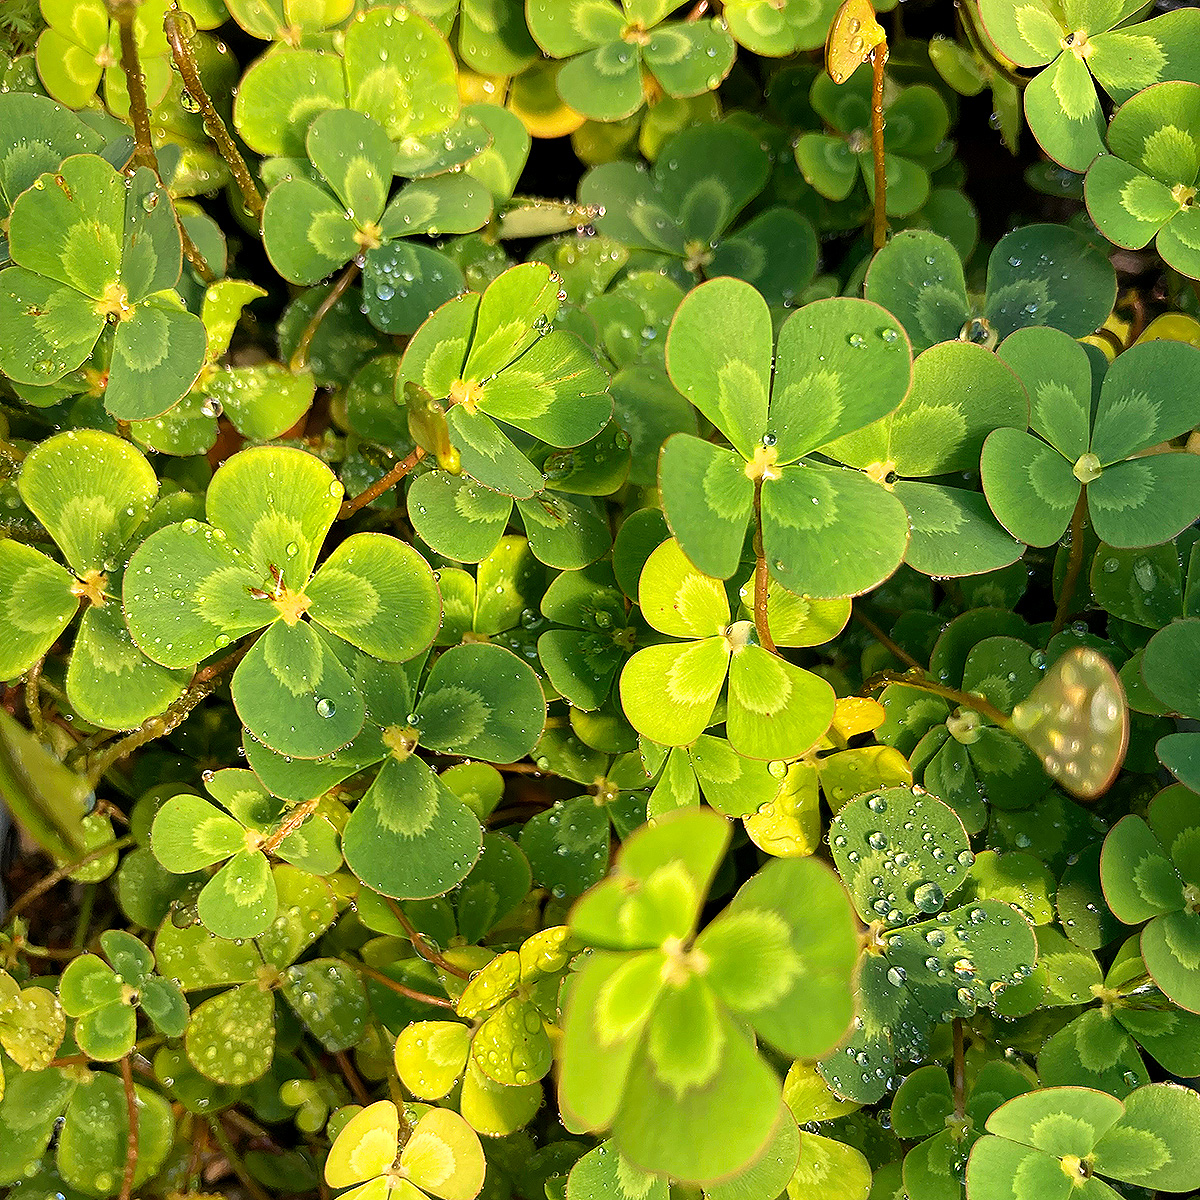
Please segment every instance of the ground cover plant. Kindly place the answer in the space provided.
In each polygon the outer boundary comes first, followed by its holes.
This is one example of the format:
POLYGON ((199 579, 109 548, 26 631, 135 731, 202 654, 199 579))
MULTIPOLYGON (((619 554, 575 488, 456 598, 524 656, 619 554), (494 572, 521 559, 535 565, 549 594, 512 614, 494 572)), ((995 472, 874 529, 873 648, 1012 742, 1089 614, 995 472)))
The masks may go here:
POLYGON ((1200 10, 1103 0, 470 0, 7 0, 0 17, 0 816, 15 823, 0 851, 0 1186, 16 1200, 240 1197, 392 1200, 1137 1200, 1200 1190, 1200 10))

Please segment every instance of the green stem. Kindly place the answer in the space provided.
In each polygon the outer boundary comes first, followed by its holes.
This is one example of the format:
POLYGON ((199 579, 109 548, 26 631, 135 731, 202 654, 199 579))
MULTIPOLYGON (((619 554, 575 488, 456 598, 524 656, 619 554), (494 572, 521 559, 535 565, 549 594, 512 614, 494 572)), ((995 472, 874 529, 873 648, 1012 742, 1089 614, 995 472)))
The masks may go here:
POLYGON ((32 731, 41 742, 47 742, 47 729, 41 708, 40 693, 41 678, 45 660, 44 655, 28 669, 26 676, 25 701, 32 731))
POLYGON ((754 621, 759 642, 762 647, 773 653, 778 652, 770 632, 768 604, 769 590, 769 573, 763 547, 761 503, 762 479, 758 477, 755 481, 754 502, 755 530, 753 540, 753 549, 756 559, 754 582, 754 621))
POLYGON ((1051 634, 1059 634, 1065 625, 1081 570, 1084 556, 1084 525, 1087 512, 1087 488, 1081 485, 1079 496, 1072 514, 1070 525, 1070 545, 1068 562, 1061 589, 1051 634))
POLYGON ((131 835, 126 835, 91 850, 74 861, 62 866, 32 886, 15 901, 9 911, 9 918, 17 914, 42 895, 71 874, 94 861, 133 844, 137 840, 131 835))
POLYGON ((296 375, 307 366, 310 345, 324 319, 357 277, 361 268, 357 261, 352 261, 338 278, 328 294, 317 307, 303 331, 289 362, 289 370, 296 375))
POLYGON ((953 1045, 953 1080, 955 1115, 961 1121, 965 1115, 965 1059, 963 1026, 961 1018, 955 1018, 952 1023, 953 1045))
POLYGON ((856 605, 851 608, 854 619, 864 626, 870 634, 896 658, 914 670, 924 673, 925 669, 922 664, 891 638, 884 630, 868 617, 856 605))

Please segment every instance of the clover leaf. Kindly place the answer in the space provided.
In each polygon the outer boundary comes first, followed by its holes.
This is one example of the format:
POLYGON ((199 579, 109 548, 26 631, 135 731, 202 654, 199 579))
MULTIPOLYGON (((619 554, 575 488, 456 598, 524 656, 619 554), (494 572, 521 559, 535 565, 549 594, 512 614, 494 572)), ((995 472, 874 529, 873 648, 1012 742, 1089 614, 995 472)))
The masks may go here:
POLYGON ((920 1061, 928 1055, 930 1033, 938 1023, 974 1015, 980 1006, 993 1006, 1006 984, 1017 983, 1032 971, 1038 945, 1030 921, 1014 906, 991 898, 946 909, 966 882, 974 857, 964 825, 949 806, 917 789, 889 788, 851 799, 839 812, 830 826, 830 845, 836 867, 861 919, 870 924, 871 938, 861 957, 858 979, 858 1019, 845 1045, 819 1061, 821 1074, 840 1095, 866 1104, 881 1098, 903 1061, 920 1061))
POLYGON ((774 355, 771 317, 766 302, 752 287, 735 279, 716 279, 695 288, 678 308, 667 343, 667 366, 673 383, 731 442, 727 449, 683 433, 667 440, 660 459, 660 484, 667 521, 684 552, 703 573, 725 579, 738 569, 746 535, 761 496, 762 547, 769 572, 789 591, 816 598, 835 598, 862 593, 888 577, 900 563, 908 538, 908 523, 902 503, 858 471, 826 465, 810 457, 819 448, 884 416, 898 406, 910 387, 911 365, 907 338, 897 322, 878 305, 852 298, 822 299, 793 312, 782 325, 774 355))
POLYGON ((1200 1115, 1200 1095, 1176 1085, 1159 1083, 1137 1089, 1123 1101, 1099 1091, 1076 1087, 1046 1088, 1020 1095, 997 1108, 986 1122, 987 1135, 976 1142, 967 1167, 966 1183, 972 1200, 1034 1200, 1064 1200, 1080 1191, 1099 1197, 1115 1195, 1101 1177, 1161 1191, 1188 1192, 1200 1182, 1200 1161, 1191 1131, 1200 1115))
POLYGON ((1116 299, 1116 273, 1105 255, 1076 230, 1059 225, 1031 225, 1009 232, 998 241, 989 258, 985 292, 980 300, 969 295, 959 254, 947 240, 924 230, 904 230, 874 256, 866 276, 864 295, 899 317, 918 353, 937 343, 958 338, 991 347, 1019 328, 1035 324, 1060 329, 1072 337, 1082 337, 1103 324, 1116 299))
POLYGON ((361 733, 322 762, 300 762, 247 739, 247 759, 268 790, 287 798, 302 800, 316 796, 369 766, 383 764, 342 830, 343 851, 350 869, 370 887, 388 896, 422 898, 444 894, 464 878, 481 853, 482 835, 478 817, 415 752, 418 748, 498 762, 514 762, 533 750, 545 722, 545 701, 533 670, 504 648, 483 643, 453 647, 438 657, 421 686, 415 689, 403 667, 380 662, 347 646, 335 652, 369 718, 361 733))
POLYGON ((562 6, 553 0, 526 0, 526 15, 531 35, 545 53, 554 59, 569 59, 557 73, 556 87, 562 100, 577 112, 598 121, 616 121, 635 114, 657 89, 674 98, 686 98, 715 90, 732 68, 736 47, 724 23, 714 18, 681 21, 665 20, 675 6, 667 0, 587 0, 575 8, 562 6))
MULTIPOLYGON (((23 1072, 40 1071, 49 1065, 65 1035, 65 1020, 62 1007, 53 991, 35 984, 23 988, 7 971, 0 970, 0 1046, 23 1072)), ((0 1101, 5 1093, 0 1084, 0 1101)))
POLYGON ((413 236, 469 232, 482 226, 491 215, 491 199, 485 188, 458 173, 408 183, 389 201, 396 151, 383 125, 358 112, 337 108, 321 113, 308 128, 305 144, 310 167, 305 175, 288 174, 269 191, 263 215, 263 241, 273 265, 289 281, 313 285, 357 256, 364 255, 364 296, 370 321, 386 332, 411 333, 431 311, 465 288, 464 281, 451 262, 434 249, 402 240, 413 236))
POLYGON ((1127 100, 1110 121, 1107 132, 1108 154, 1098 154, 1089 168, 1083 186, 1089 213, 1102 233, 1116 245, 1137 250, 1152 240, 1166 263, 1188 277, 1200 278, 1200 210, 1196 206, 1197 185, 1200 180, 1200 140, 1193 132, 1200 121, 1200 83, 1169 82, 1149 87, 1127 100))
POLYGON ((77 1019, 73 1034, 81 1050, 97 1061, 115 1061, 131 1051, 136 1035, 136 1009, 141 1008, 163 1036, 175 1038, 183 1036, 188 1020, 188 1007, 179 988, 169 980, 154 974, 154 956, 141 940, 119 929, 108 929, 99 937, 107 962, 91 953, 70 960, 59 981, 59 997, 66 1014, 77 1019))
POLYGON ((336 834, 324 816, 312 814, 313 803, 290 812, 264 789, 251 771, 222 769, 205 782, 210 793, 223 804, 223 809, 186 792, 168 799, 154 817, 150 841, 156 860, 173 874, 189 874, 223 862, 221 869, 205 883, 196 901, 200 920, 216 935, 229 939, 255 937, 264 932, 276 917, 278 898, 267 855, 271 854, 315 875, 329 875, 342 864, 336 834))
POLYGON ((244 280, 220 279, 205 290, 200 313, 207 339, 204 364, 195 383, 180 403, 157 418, 131 422, 131 434, 142 444, 161 453, 188 455, 204 453, 217 442, 219 416, 224 415, 237 430, 252 440, 271 440, 288 431, 311 406, 316 382, 308 369, 295 372, 276 362, 237 366, 222 365, 242 309, 252 300, 267 295, 263 289, 244 280))
MULTIPOLYGON (((103 77, 107 107, 118 116, 125 117, 130 109, 127 85, 121 62, 119 26, 103 0, 39 0, 46 27, 39 36, 36 49, 37 71, 51 97, 76 110, 85 107, 92 99, 103 77)), ((133 34, 145 80, 144 85, 150 105, 158 104, 167 91, 171 78, 167 43, 163 33, 163 18, 170 0, 148 0, 137 7, 133 19, 133 34)))
POLYGON ((1087 353, 1064 332, 1032 327, 1012 333, 997 351, 1023 381, 1031 398, 1030 431, 1002 427, 988 435, 981 460, 983 488, 993 512, 1008 531, 1031 546, 1049 546, 1063 536, 1077 504, 1085 504, 1093 528, 1102 540, 1116 547, 1152 546, 1172 538, 1200 515, 1200 462, 1192 455, 1176 453, 1144 454, 1149 449, 1189 430, 1200 418, 1200 352, 1182 343, 1156 341, 1134 346, 1115 360, 1103 380, 1093 414, 1093 377, 1087 353))
POLYGON ((905 506, 911 531, 904 561, 923 574, 950 577, 979 574, 1009 565, 1020 557, 1025 547, 999 527, 981 493, 918 480, 962 471, 975 472, 985 437, 995 428, 1027 422, 1028 397, 1013 371, 997 357, 970 343, 949 342, 926 349, 914 362, 912 387, 896 411, 824 447, 830 457, 860 469, 895 495, 905 506))
POLYGON ((820 0, 816 3, 806 0, 729 0, 722 9, 731 33, 738 43, 756 54, 773 57, 785 57, 799 50, 812 50, 822 47, 838 5, 832 0, 820 0))
POLYGON ((1046 0, 1017 5, 1011 0, 980 0, 980 17, 998 49, 1021 68, 1046 67, 1024 89, 1024 109, 1031 131, 1048 155, 1067 169, 1082 173, 1103 147, 1104 117, 1093 79, 1119 104, 1138 90, 1163 80, 1200 80, 1200 64, 1196 52, 1200 30, 1200 14, 1179 11, 1133 26, 1121 27, 1142 7, 1133 0, 1099 4, 1073 0, 1061 6, 1046 0))
POLYGON ((314 759, 346 745, 363 726, 363 703, 327 637, 331 634, 390 662, 411 658, 431 643, 441 614, 437 589, 428 565, 410 546, 384 534, 358 533, 344 540, 314 574, 313 569, 321 544, 338 511, 342 488, 324 463, 301 450, 272 446, 247 449, 227 461, 214 475, 206 495, 207 524, 191 519, 159 529, 138 548, 125 575, 124 601, 134 639, 154 660, 170 666, 204 657, 249 633, 268 628, 239 664, 232 681, 234 703, 248 728, 279 752, 314 759))
POLYGON ((1164 994, 1180 1007, 1200 1013, 1200 884, 1193 846, 1200 823, 1200 798, 1180 785, 1174 785, 1157 794, 1144 818, 1131 814, 1121 818, 1105 839, 1100 864, 1105 897, 1114 914, 1127 925, 1146 923, 1141 933, 1140 949, 1148 972, 1164 994))
POLYGON ((655 629, 673 639, 638 651, 623 668, 618 689, 627 719, 639 733, 663 745, 686 746, 694 742, 713 721, 718 699, 728 680, 725 721, 732 748, 750 758, 777 759, 793 757, 812 746, 828 727, 834 713, 834 693, 825 681, 756 644, 753 621, 731 622, 728 598, 720 582, 695 570, 676 542, 671 539, 652 553, 642 571, 639 596, 643 617, 655 629))
POLYGON ((571 911, 573 935, 595 948, 571 981, 567 997, 559 1088, 561 1108, 581 1127, 594 1132, 611 1126, 620 1152, 644 1168, 695 1182, 715 1181, 756 1160, 776 1132, 781 1098, 778 1078, 757 1053, 748 1028, 788 1056, 813 1056, 838 1041, 852 1015, 849 986, 855 943, 852 917, 843 892, 827 869, 812 859, 775 860, 749 880, 722 913, 697 935, 696 926, 705 897, 729 840, 728 822, 709 810, 686 808, 637 831, 625 842, 614 873, 582 897, 571 911))
POLYGON ((308 126, 326 110, 352 109, 380 124, 395 147, 392 173, 410 176, 441 173, 476 155, 487 143, 487 133, 474 122, 462 120, 454 57, 444 37, 426 18, 404 6, 379 6, 357 13, 344 33, 341 55, 282 46, 259 58, 243 75, 234 104, 234 122, 249 147, 264 155, 304 159, 308 126))
POLYGON ((406 1139, 400 1142, 400 1114, 392 1101, 378 1101, 357 1112, 344 1126, 333 1143, 324 1167, 325 1181, 333 1188, 350 1188, 340 1194, 353 1200, 387 1200, 395 1191, 398 1200, 415 1200, 423 1196, 447 1200, 473 1200, 483 1186, 486 1164, 478 1136, 460 1115, 448 1109, 428 1108, 405 1129, 406 1139))
POLYGON ((144 655, 130 638, 117 601, 126 548, 152 511, 160 488, 152 468, 138 449, 112 434, 90 430, 70 430, 44 440, 25 457, 17 484, 22 499, 50 534, 66 562, 65 567, 33 547, 13 539, 0 539, 0 678, 13 678, 43 657, 83 606, 66 679, 67 695, 81 716, 106 728, 127 729, 164 710, 182 694, 195 660, 179 660, 169 670, 144 655))
POLYGON ((342 960, 321 958, 295 963, 335 921, 338 909, 332 890, 325 880, 283 862, 272 867, 279 911, 267 930, 252 940, 221 940, 199 923, 179 928, 168 915, 159 928, 154 945, 158 974, 176 981, 184 992, 218 989, 193 1009, 183 1044, 189 1062, 205 1078, 221 1085, 240 1086, 261 1078, 270 1069, 275 1052, 276 1024, 274 990, 278 991, 323 1044, 335 1052, 356 1044, 363 1036, 367 1015, 366 995, 357 973, 342 960))
MULTIPOLYGON (((1170 710, 1191 718, 1200 717, 1200 695, 1196 694, 1197 666, 1200 662, 1200 620, 1188 619, 1173 622, 1158 632, 1147 645, 1142 661, 1142 672, 1146 684, 1155 697, 1170 710)), ((1163 765, 1194 792, 1200 787, 1200 737, 1196 732, 1180 731, 1166 736, 1159 740, 1155 751, 1163 765)))
MULTIPOLYGON (((1200 1061, 1197 1038, 1200 1027, 1200 1015, 1173 1006, 1157 988, 1147 984, 1147 975, 1135 935, 1124 944, 1104 977, 1091 955, 1091 982, 1068 997, 1049 999, 1050 1003, 1076 1003, 1085 996, 1094 996, 1100 1003, 1082 1012, 1045 1042, 1038 1055, 1039 1078, 1044 1086, 1090 1086, 1121 1098, 1151 1080, 1138 1046, 1142 1047, 1170 1073, 1187 1075, 1200 1061)), ((1085 953, 1074 947, 1069 957, 1061 952, 1047 955, 1047 945, 1038 947, 1059 975, 1077 975, 1084 982, 1083 973, 1067 964, 1080 957, 1085 953)))
POLYGON ((172 407, 191 387, 204 361, 205 331, 199 319, 186 311, 174 289, 181 272, 180 238, 170 200, 152 172, 142 167, 126 180, 102 158, 84 153, 65 159, 56 173, 41 175, 15 202, 9 224, 9 249, 14 265, 0 274, 0 370, 18 383, 49 385, 85 362, 108 325, 113 327, 111 355, 104 395, 106 409, 117 419, 132 420, 155 416, 172 407))
POLYGON ((907 1141, 921 1140, 905 1155, 903 1167, 904 1185, 909 1195, 950 1196, 963 1195, 961 1179, 971 1149, 983 1132, 985 1121, 1001 1103, 1032 1090, 1029 1079, 1008 1061, 987 1061, 964 1092, 965 1112, 956 1114, 954 1094, 946 1071, 939 1065, 922 1066, 907 1076, 897 1089, 891 1107, 892 1131, 907 1141))
POLYGON ((500 76, 518 76, 542 55, 527 28, 522 0, 511 0, 498 4, 491 0, 418 0, 414 7, 428 17, 447 36, 457 19, 457 48, 462 61, 473 70, 485 75, 500 76))
MULTIPOLYGON (((978 833, 986 823, 990 805, 1002 809, 1025 808, 1050 787, 1040 761, 1016 735, 995 725, 973 709, 948 703, 943 699, 898 683, 889 685, 880 696, 889 718, 878 737, 910 758, 915 779, 952 807, 970 832, 978 833)), ((930 667, 951 686, 982 695, 1006 713, 1041 680, 1041 671, 1031 663, 1031 644, 1014 636, 986 636, 972 645, 963 662, 940 669, 955 634, 952 626, 944 636, 946 649, 934 651, 930 667)))
MULTIPOLYGON (((838 202, 847 198, 860 178, 865 182, 869 198, 874 198, 874 170, 870 146, 871 68, 863 65, 845 82, 837 85, 827 73, 821 72, 812 84, 811 105, 835 133, 802 133, 795 145, 795 158, 806 181, 824 197, 838 202)), ((925 165, 940 148, 949 129, 949 111, 937 90, 926 84, 916 84, 885 95, 886 126, 884 130, 887 214, 899 217, 911 215, 923 205, 930 195, 929 168, 925 165)))
POLYGON ((321 36, 350 17, 355 7, 353 0, 273 0, 225 0, 229 14, 240 27, 252 36, 264 40, 280 42, 293 47, 309 42, 321 43, 321 36))
POLYGON ((767 184, 771 157, 752 133, 730 122, 694 126, 681 131, 663 145, 651 170, 628 162, 609 162, 593 168, 580 183, 580 201, 603 211, 594 221, 595 228, 626 246, 656 252, 682 281, 730 275, 754 285, 773 304, 789 302, 809 284, 817 265, 817 237, 807 217, 782 206, 771 206, 733 229, 739 215, 767 184))
POLYGON ((553 1060, 546 1024, 557 1019, 557 993, 568 958, 569 929, 558 925, 541 931, 524 941, 519 948, 498 954, 472 976, 457 1001, 456 1014, 473 1023, 470 1027, 450 1022, 423 1022, 407 1027, 396 1041, 395 1062, 401 1081, 420 1099, 436 1099, 447 1094, 470 1060, 491 1080, 507 1087, 529 1087, 549 1073, 553 1060))

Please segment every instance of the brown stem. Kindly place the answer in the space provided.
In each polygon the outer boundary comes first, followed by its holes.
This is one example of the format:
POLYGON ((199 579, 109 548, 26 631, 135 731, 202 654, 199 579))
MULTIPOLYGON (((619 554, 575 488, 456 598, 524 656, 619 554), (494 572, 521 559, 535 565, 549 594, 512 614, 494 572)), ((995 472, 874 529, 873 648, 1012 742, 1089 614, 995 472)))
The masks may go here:
POLYGON ((395 900, 385 897, 387 905, 402 927, 418 955, 433 965, 465 981, 470 978, 470 973, 445 959, 434 947, 430 945, 421 932, 415 928, 401 907, 395 900))
POLYGON ((869 633, 895 657, 900 661, 906 663, 910 668, 924 673, 925 669, 923 665, 897 643, 880 627, 863 613, 858 607, 854 606, 851 611, 854 619, 864 626, 869 633))
POLYGON ((1071 602, 1073 600, 1083 561, 1084 524, 1087 511, 1087 493, 1086 486, 1082 486, 1070 521, 1070 545, 1068 562, 1061 589, 1051 634, 1058 634, 1065 625, 1071 602))
POLYGON ((266 1192, 249 1173, 233 1146, 219 1119, 215 1117, 208 1117, 208 1124, 219 1147, 229 1165, 253 1200, 272 1200, 266 1192))
POLYGON ((131 835, 126 835, 91 850, 77 859, 60 867, 29 888, 14 902, 9 911, 10 918, 22 910, 68 876, 85 866, 109 854, 122 849, 134 843, 136 839, 131 835))
POLYGON ((317 307, 304 330, 289 361, 289 368, 292 373, 298 373, 306 367, 311 343, 325 317, 359 275, 360 267, 357 261, 352 261, 338 278, 328 294, 317 307))
POLYGON ((195 1122, 192 1128, 192 1146, 189 1155, 184 1195, 188 1196, 199 1189, 201 1164, 207 1145, 208 1128, 206 1124, 195 1122))
POLYGON ((175 215, 177 229, 179 234, 183 253, 191 267, 206 285, 210 284, 216 281, 218 277, 209 265, 192 239, 176 210, 175 215))
POLYGON ((404 459, 398 463, 386 474, 359 494, 343 503, 338 514, 338 519, 345 519, 383 494, 402 480, 425 456, 425 452, 419 445, 404 459))
POLYGON ((118 1200, 131 1200, 138 1157, 138 1128, 137 1101, 133 1083, 130 1060, 128 1054, 120 1059, 120 1069, 124 1087, 128 1124, 126 1155, 122 1182, 118 1200))
POLYGON ((888 54, 886 40, 871 50, 871 59, 873 66, 873 79, 871 121, 872 151, 874 170, 874 200, 873 245, 876 250, 882 249, 887 243, 886 182, 884 138, 884 98, 885 66, 888 54))
POLYGON ((452 1010, 456 1007, 453 1002, 446 998, 434 996, 411 988, 393 979, 362 962, 352 961, 351 965, 362 974, 391 990, 410 999, 423 1003, 452 1010))
POLYGON ((999 727, 1007 729, 1011 719, 980 695, 944 686, 926 678, 886 670, 874 674, 864 685, 863 692, 872 691, 892 683, 927 692, 952 701, 958 706, 970 708, 984 716, 999 727))
POLYGON ((25 702, 32 730, 36 737, 41 741, 47 741, 47 729, 41 708, 40 693, 40 683, 45 660, 45 655, 29 668, 26 675, 25 702))
MULTIPOLYGON (((199 683, 194 681, 188 690, 161 715, 147 719, 140 727, 123 738, 105 751, 91 768, 88 774, 88 781, 93 790, 108 770, 118 762, 138 748, 171 732, 186 719, 193 709, 216 690, 217 682, 215 675, 211 675, 199 683)), ((242 650, 212 665, 223 668, 246 652, 242 650)))
POLYGON ((190 35, 185 30, 184 15, 174 6, 165 14, 164 29, 174 62, 187 92, 198 107, 206 130, 228 165, 241 192, 246 209, 256 222, 261 223, 263 208, 263 200, 249 169, 234 140, 214 106, 204 87, 197 62, 190 43, 190 35))
POLYGON ((286 818, 280 825, 258 848, 265 854, 274 853, 288 836, 301 826, 304 822, 316 809, 320 800, 319 796, 296 805, 289 813, 286 818))
POLYGON ((965 1115, 965 1062, 963 1024, 960 1018, 955 1018, 952 1023, 953 1043, 953 1082, 955 1115, 960 1121, 965 1115))
POLYGON ((334 1053, 334 1057, 345 1080, 357 1102, 365 1107, 371 1103, 371 1096, 355 1070, 347 1054, 343 1051, 334 1053))
POLYGON ((189 688, 194 688, 218 677, 231 666, 235 665, 245 656, 257 638, 248 641, 237 649, 224 657, 197 671, 189 684, 189 688))
POLYGON ((754 502, 755 527, 753 541, 753 550, 756 557, 754 580, 754 622, 760 645, 772 653, 776 653, 776 646, 770 632, 768 614, 769 579, 768 567, 763 548, 761 502, 762 478, 755 479, 754 502))
POLYGON ((135 135, 135 148, 133 159, 139 166, 148 167, 158 176, 158 161, 153 147, 148 103, 145 88, 145 80, 136 43, 134 26, 137 4, 126 0, 108 0, 108 11, 118 25, 121 50, 121 65, 125 74, 130 104, 130 115, 135 135))

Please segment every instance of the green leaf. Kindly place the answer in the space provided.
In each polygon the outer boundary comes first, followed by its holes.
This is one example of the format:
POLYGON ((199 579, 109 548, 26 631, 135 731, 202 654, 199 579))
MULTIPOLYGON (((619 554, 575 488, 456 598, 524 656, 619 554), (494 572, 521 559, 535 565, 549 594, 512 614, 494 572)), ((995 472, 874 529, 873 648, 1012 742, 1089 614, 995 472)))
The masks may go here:
POLYGON ((934 344, 955 338, 971 316, 962 265, 950 242, 925 230, 907 230, 899 233, 875 255, 868 270, 865 286, 866 297, 896 315, 909 335, 915 353, 925 350, 934 344))
MULTIPOLYGON (((65 1121, 59 1138, 56 1159, 58 1168, 67 1184, 88 1195, 102 1197, 119 1188, 125 1165, 128 1122, 126 1102, 120 1079, 111 1073, 93 1073, 74 1092, 66 1108, 65 1121)), ((173 1115, 168 1101, 153 1090, 134 1084, 134 1093, 138 1108, 138 1153, 134 1174, 134 1186, 138 1187, 158 1172, 172 1146, 175 1132, 173 1115)))
POLYGON ((163 712, 181 697, 191 677, 191 669, 168 670, 144 656, 132 640, 119 609, 112 603, 85 609, 73 648, 67 675, 67 692, 80 717, 109 729, 134 729, 151 717, 163 712))
POLYGON ((772 861, 741 888, 725 912, 701 933, 696 946, 712 960, 705 977, 717 996, 731 1008, 744 1014, 758 1033, 788 1056, 811 1058, 827 1052, 844 1036, 853 1014, 852 978, 858 953, 853 917, 845 894, 833 874, 811 859, 791 858, 772 861))
POLYGON ((772 575, 788 590, 823 600, 862 594, 892 574, 903 557, 908 538, 908 520, 901 502, 857 471, 803 462, 783 470, 781 479, 764 484, 762 495, 764 553, 772 575))
POLYGON ((1031 132, 1048 155, 1062 166, 1077 173, 1083 173, 1095 156, 1103 151, 1104 119, 1091 75, 1081 59, 1071 52, 1060 54, 1055 63, 1042 72, 1024 89, 1024 108, 1031 132))
POLYGON ((418 535, 435 551, 460 562, 477 562, 486 557, 496 546, 504 532, 512 507, 512 500, 486 488, 470 479, 441 471, 432 471, 418 477, 410 487, 407 499, 408 515, 418 535))
POLYGON ((817 675, 797 667, 757 645, 744 645, 734 649, 729 665, 729 683, 726 720, 730 743, 734 749, 750 758, 772 760, 792 757, 813 747, 828 728, 834 713, 835 697, 832 687, 817 675))
POLYGON ((93 302, 72 287, 56 283, 21 267, 9 267, 0 276, 0 326, 5 335, 0 341, 0 369, 17 384, 49 385, 84 363, 92 352, 105 324, 103 315, 96 312, 93 302))
POLYGON ((274 1001, 270 992, 264 991, 254 982, 218 994, 202 1003, 193 1011, 185 1040, 185 1048, 189 1061, 201 1074, 215 1082, 235 1086, 250 1083, 264 1075, 270 1067, 275 1047, 274 1001))
POLYGON ((621 701, 626 717, 639 732, 664 745, 687 745, 696 739, 713 720, 713 711, 727 673, 730 655, 729 645, 724 637, 710 637, 686 644, 674 643, 648 647, 639 651, 629 660, 621 674, 619 688, 621 701))
POLYGON ((1200 474, 1190 455, 1166 454, 1127 460, 1108 467, 1100 477, 1088 486, 1089 511, 1096 534, 1110 544, 1123 547, 1139 547, 1166 542, 1194 521, 1200 504, 1195 496, 1200 474))
POLYGON ((3 632, 3 650, 0 654, 0 678, 13 679, 46 654, 78 610, 79 598, 72 590, 73 579, 67 571, 40 552, 9 537, 0 542, 0 628, 3 632))
POLYGON ((272 189, 268 196, 263 216, 263 240, 272 264, 278 272, 291 282, 309 284, 317 283, 342 265, 358 251, 360 243, 356 241, 354 222, 329 192, 305 179, 286 179, 272 189))
POLYGON ((311 960, 287 969, 281 991, 308 1029, 326 1050, 335 1053, 351 1049, 363 1039, 369 1018, 367 999, 361 978, 350 965, 337 959, 324 958, 311 960))
POLYGON ((245 848, 246 836, 241 824, 200 797, 185 792, 167 800, 155 816, 151 834, 152 848, 157 859, 167 870, 180 874, 198 870, 227 858, 245 848))
POLYGON ((982 482, 989 505, 999 521, 1014 537, 1032 546, 1049 546, 1058 540, 1067 528, 1079 496, 1080 485, 1073 473, 1071 463, 1051 446, 1020 429, 996 429, 985 441, 981 458, 982 482))
POLYGON ((478 644, 452 647, 439 657, 427 679, 416 712, 422 745, 431 749, 498 762, 513 762, 531 752, 540 737, 545 721, 545 702, 534 671, 515 655, 499 646, 478 644))
POLYGON ((352 871, 375 891, 400 898, 425 898, 446 893, 466 876, 480 853, 483 835, 475 815, 418 757, 386 760, 374 783, 354 810, 343 832, 343 852, 352 871))
POLYGON ((255 937, 265 932, 275 918, 278 902, 274 883, 266 857, 254 849, 236 852, 200 892, 197 907, 201 922, 218 936, 232 940, 255 937))
POLYGON ((243 723, 252 734, 278 753, 303 758, 319 758, 347 746, 362 728, 365 710, 361 694, 322 636, 308 623, 290 625, 277 621, 253 646, 239 664, 231 683, 232 700, 243 723))
POLYGON ((431 645, 442 614, 432 572, 423 558, 407 544, 383 534, 359 533, 344 540, 318 570, 305 590, 312 603, 309 613, 313 620, 366 652, 385 661, 405 661, 431 645))
POLYGON ((766 428, 772 354, 771 320, 766 303, 751 285, 730 279, 715 279, 691 291, 676 310, 667 345, 667 363, 673 384, 727 437, 744 458, 752 458, 766 428), (721 340, 713 339, 714 327, 724 330, 721 340))
POLYGON ((42 441, 24 459, 18 486, 22 499, 55 540, 71 568, 81 577, 90 571, 112 570, 121 552, 158 497, 158 483, 152 467, 134 446, 110 434, 93 430, 71 430, 42 441))

